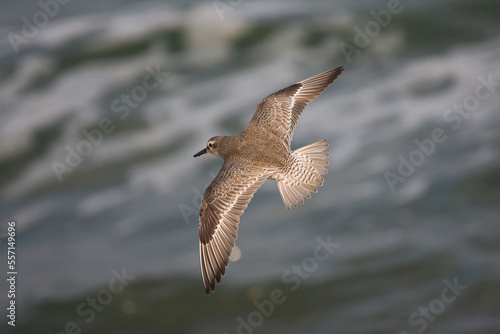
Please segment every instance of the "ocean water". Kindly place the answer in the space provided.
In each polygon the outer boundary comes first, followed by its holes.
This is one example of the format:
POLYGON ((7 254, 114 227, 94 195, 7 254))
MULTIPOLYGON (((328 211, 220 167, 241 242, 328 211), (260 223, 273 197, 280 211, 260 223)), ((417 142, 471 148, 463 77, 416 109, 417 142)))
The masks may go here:
POLYGON ((0 249, 2 276, 7 277, 7 222, 16 221, 16 327, 7 324, 8 281, 0 280, 2 311, 0 330, 4 333, 500 333, 500 63, 500 3, 493 1, 263 1, 103 1, 23 1, 0 4, 0 249), (270 93, 315 74, 342 65, 346 70, 301 116, 292 144, 292 150, 320 139, 328 139, 331 164, 323 186, 305 204, 288 212, 282 203, 274 180, 264 183, 241 218, 237 247, 241 256, 231 263, 221 284, 211 296, 205 296, 199 266, 197 212, 203 190, 218 171, 222 161, 212 156, 192 157, 214 135, 240 133, 248 123, 259 100, 270 93))

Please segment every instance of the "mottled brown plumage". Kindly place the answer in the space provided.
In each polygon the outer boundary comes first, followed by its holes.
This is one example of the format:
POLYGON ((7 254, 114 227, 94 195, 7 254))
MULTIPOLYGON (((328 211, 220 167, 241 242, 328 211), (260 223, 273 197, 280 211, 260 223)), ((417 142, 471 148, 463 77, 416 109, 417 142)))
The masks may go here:
POLYGON ((316 187, 324 184, 321 175, 328 173, 326 168, 328 153, 323 151, 328 147, 325 139, 293 151, 290 150, 290 142, 299 117, 306 105, 322 93, 343 71, 342 66, 299 82, 271 94, 259 102, 253 117, 247 127, 241 134, 233 136, 217 136, 210 139, 204 149, 197 153, 195 157, 208 153, 214 154, 224 160, 222 168, 204 193, 200 208, 199 228, 200 242, 200 261, 204 286, 207 294, 215 289, 215 281, 219 283, 225 272, 237 235, 239 220, 254 194, 267 178, 277 180, 279 190, 285 206, 289 209, 303 203, 305 197, 310 199, 310 193, 318 191, 316 187))

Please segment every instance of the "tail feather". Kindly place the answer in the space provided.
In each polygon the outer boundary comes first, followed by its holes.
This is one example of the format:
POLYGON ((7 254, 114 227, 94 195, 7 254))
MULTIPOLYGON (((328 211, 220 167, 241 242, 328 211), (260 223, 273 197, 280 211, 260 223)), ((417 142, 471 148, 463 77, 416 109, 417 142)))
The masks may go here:
POLYGON ((311 192, 317 192, 317 186, 321 186, 323 182, 321 175, 328 173, 325 167, 329 163, 326 159, 330 154, 324 151, 328 146, 325 139, 317 142, 307 145, 292 152, 292 162, 287 170, 283 172, 276 178, 278 182, 278 187, 283 201, 288 210, 292 207, 297 207, 299 203, 304 204, 304 197, 311 198, 311 192))

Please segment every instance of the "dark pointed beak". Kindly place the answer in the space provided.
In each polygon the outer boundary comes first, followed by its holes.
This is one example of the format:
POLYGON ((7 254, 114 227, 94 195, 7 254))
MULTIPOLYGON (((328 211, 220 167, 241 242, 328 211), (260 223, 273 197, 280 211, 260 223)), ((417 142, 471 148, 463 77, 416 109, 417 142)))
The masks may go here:
POLYGON ((194 157, 197 157, 207 153, 207 148, 205 148, 203 149, 194 155, 194 157))

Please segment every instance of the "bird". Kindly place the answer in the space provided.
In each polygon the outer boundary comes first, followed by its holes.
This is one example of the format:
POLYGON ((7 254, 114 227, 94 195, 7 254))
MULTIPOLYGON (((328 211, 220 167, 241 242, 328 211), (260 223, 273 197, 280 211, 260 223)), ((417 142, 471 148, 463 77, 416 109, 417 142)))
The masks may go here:
POLYGON ((199 213, 199 246, 201 270, 205 293, 215 292, 215 282, 220 283, 229 264, 229 259, 236 241, 240 218, 258 188, 268 179, 277 181, 278 188, 284 204, 288 210, 304 203, 304 198, 311 198, 311 192, 317 192, 317 187, 323 184, 322 175, 326 174, 329 153, 324 151, 328 148, 327 140, 321 140, 292 151, 291 146, 292 136, 298 120, 306 105, 320 95, 344 70, 341 66, 303 80, 270 94, 258 103, 252 119, 241 134, 229 136, 216 136, 209 139, 205 147, 193 156, 197 157, 209 153, 223 159, 223 164, 219 172, 205 190, 201 202, 199 213))

